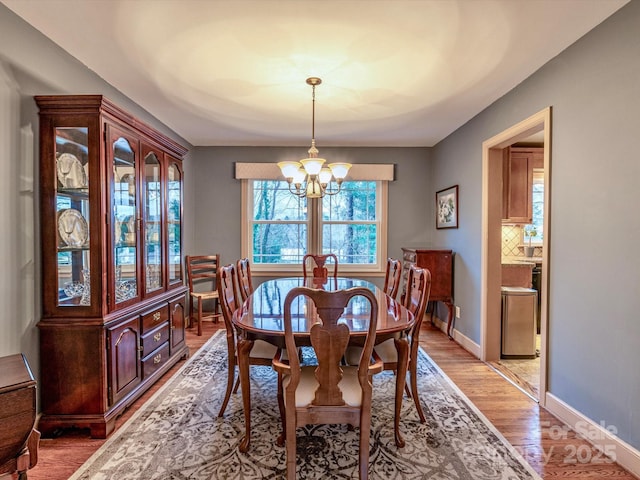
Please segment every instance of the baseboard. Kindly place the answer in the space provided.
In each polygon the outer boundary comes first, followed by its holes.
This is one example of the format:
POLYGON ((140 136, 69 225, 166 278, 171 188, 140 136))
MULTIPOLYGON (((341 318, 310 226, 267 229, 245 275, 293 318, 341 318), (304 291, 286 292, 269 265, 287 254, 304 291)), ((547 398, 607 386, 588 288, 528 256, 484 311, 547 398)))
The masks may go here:
MULTIPOLYGON (((476 343, 470 339, 454 328, 450 331, 454 341, 460 345, 460 346, 479 359, 481 355, 481 350, 480 345, 476 343)), ((438 317, 434 315, 433 320, 434 324, 442 331, 446 334, 447 327, 447 323, 438 317)))
MULTIPOLYGON (((547 391, 545 409, 567 424, 570 428, 579 433, 588 441, 594 445, 606 455, 611 457, 617 463, 640 478, 640 452, 636 449, 619 438, 608 429, 606 425, 599 424, 588 418, 581 413, 552 394, 547 391)), ((596 458, 584 458, 592 456, 590 452, 572 451, 567 447, 567 453, 571 461, 584 462, 596 461, 596 458)), ((552 433, 558 435, 564 435, 562 431, 552 433)), ((600 457, 599 461, 606 461, 605 457, 600 457)))

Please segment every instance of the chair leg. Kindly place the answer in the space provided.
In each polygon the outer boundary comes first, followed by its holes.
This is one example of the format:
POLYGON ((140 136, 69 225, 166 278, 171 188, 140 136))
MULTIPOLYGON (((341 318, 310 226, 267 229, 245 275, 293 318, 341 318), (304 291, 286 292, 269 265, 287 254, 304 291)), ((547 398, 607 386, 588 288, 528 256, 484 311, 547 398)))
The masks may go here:
POLYGON ((198 321, 197 334, 198 336, 202 336, 202 314, 203 316, 202 309, 202 301, 201 297, 198 301, 198 316, 197 323, 198 321))
POLYGON ((414 354, 414 357, 410 359, 409 371, 410 375, 411 390, 414 401, 421 423, 425 423, 426 419, 422 408, 418 393, 417 384, 417 361, 414 354))
POLYGON ((290 480, 296 480, 296 425, 294 421, 290 421, 292 422, 287 422, 286 431, 286 437, 285 441, 286 451, 287 479, 290 480))
POLYGON ((366 480, 368 477, 369 455, 369 448, 370 426, 371 422, 370 411, 368 415, 361 412, 360 419, 359 455, 359 476, 360 480, 366 480))
POLYGON ((193 305, 193 301, 194 303, 193 297, 190 297, 189 300, 189 309, 188 328, 194 327, 193 326, 193 310, 194 312, 193 305))
POLYGON ((227 386, 224 399, 220 408, 218 415, 218 417, 222 417, 230 399, 235 379, 235 364, 234 360, 230 357, 228 364, 228 371, 227 386))
POLYGON ((282 375, 278 373, 277 398, 279 411, 282 425, 281 430, 282 430, 276 441, 276 444, 281 447, 285 445, 286 437, 286 415, 284 403, 284 398, 282 388, 282 375))
POLYGON ((236 395, 240 385, 240 378, 238 377, 235 383, 235 385, 233 389, 233 393, 236 395))

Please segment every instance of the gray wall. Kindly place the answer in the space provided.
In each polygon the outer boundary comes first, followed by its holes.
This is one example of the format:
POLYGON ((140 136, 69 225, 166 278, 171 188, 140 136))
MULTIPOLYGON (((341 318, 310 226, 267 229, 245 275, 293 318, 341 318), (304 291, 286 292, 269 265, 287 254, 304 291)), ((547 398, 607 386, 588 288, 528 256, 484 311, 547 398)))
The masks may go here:
POLYGON ((433 180, 437 186, 460 183, 460 228, 454 231, 436 232, 434 240, 457 250, 455 297, 464 314, 455 327, 476 342, 480 341, 481 146, 482 142, 546 107, 552 106, 552 143, 549 317, 549 391, 595 422, 615 427, 620 438, 640 449, 640 321, 640 257, 636 254, 640 225, 637 209, 640 202, 640 162, 636 146, 640 123, 640 2, 635 0, 554 59, 512 91, 436 146, 431 154, 434 163, 433 180))
MULTIPOLYGON (((194 203, 185 205, 185 209, 194 209, 194 225, 195 229, 192 254, 220 253, 222 263, 230 263, 240 258, 241 250, 240 224, 241 208, 241 181, 234 178, 235 162, 277 162, 283 160, 296 160, 305 156, 308 147, 198 147, 194 149, 186 177, 194 177, 189 180, 195 193, 194 203)), ((401 247, 409 245, 428 245, 431 227, 434 223, 433 206, 434 201, 431 196, 429 148, 335 148, 319 146, 322 156, 330 161, 343 161, 353 163, 394 163, 395 181, 389 183, 389 194, 388 255, 401 259, 401 247)))
MULTIPOLYGON (((21 352, 25 354, 37 380, 39 380, 39 338, 37 326, 41 312, 41 263, 39 243, 38 180, 38 118, 34 95, 60 94, 102 94, 186 147, 191 145, 30 26, 4 6, 0 4, 0 115, 0 168, 3 173, 0 177, 0 223, 4 226, 0 242, 0 263, 3 267, 0 272, 0 356, 21 352)), ((192 240, 187 233, 185 240, 185 249, 192 240)))

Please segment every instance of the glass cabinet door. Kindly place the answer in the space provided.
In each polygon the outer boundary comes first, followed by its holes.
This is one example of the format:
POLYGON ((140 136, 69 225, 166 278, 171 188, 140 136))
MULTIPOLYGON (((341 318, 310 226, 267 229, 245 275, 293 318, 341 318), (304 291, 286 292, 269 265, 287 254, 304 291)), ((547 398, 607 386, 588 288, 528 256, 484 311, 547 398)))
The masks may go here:
POLYGON ((139 296, 138 279, 138 233, 139 227, 137 203, 137 190, 138 186, 137 171, 137 146, 135 141, 130 141, 123 135, 118 137, 117 133, 110 135, 111 143, 113 186, 111 211, 113 224, 113 290, 115 297, 115 305, 123 304, 139 296))
POLYGON ((153 152, 149 152, 144 159, 144 201, 143 205, 144 217, 144 249, 145 271, 145 293, 149 294, 163 289, 162 262, 162 231, 161 227, 162 213, 161 178, 161 165, 157 155, 153 152))
POLYGON ((181 224, 182 202, 182 172, 176 161, 170 161, 167 174, 167 185, 168 209, 167 216, 168 238, 168 268, 169 284, 182 283, 182 265, 181 260, 182 256, 181 245, 181 224))
POLYGON ((74 306, 91 306, 90 275, 90 253, 89 222, 90 218, 88 152, 88 127, 57 127, 55 131, 56 189, 57 259, 58 299, 57 305, 61 307, 74 306))

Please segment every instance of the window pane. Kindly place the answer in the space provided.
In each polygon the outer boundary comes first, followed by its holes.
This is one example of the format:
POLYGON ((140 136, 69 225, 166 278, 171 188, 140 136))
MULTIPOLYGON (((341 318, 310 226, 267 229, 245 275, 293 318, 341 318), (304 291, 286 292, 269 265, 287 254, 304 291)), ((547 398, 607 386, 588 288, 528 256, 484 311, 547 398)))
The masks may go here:
POLYGON ((323 220, 326 221, 376 221, 376 188, 377 186, 375 181, 348 181, 343 183, 340 193, 324 197, 323 202, 323 220))
POLYGON ((544 173, 542 172, 534 171, 532 194, 532 204, 533 210, 532 223, 536 231, 536 236, 532 238, 532 243, 537 243, 541 244, 543 241, 544 233, 543 229, 544 223, 544 173))
POLYGON ((281 181, 254 181, 254 193, 253 220, 281 220, 302 221, 306 220, 306 199, 301 199, 289 192, 287 182, 281 181))
POLYGON ((253 263, 297 264, 301 264, 303 256, 306 254, 307 236, 307 228, 306 224, 279 224, 268 223, 266 224, 253 224, 253 263))
POLYGON ((337 255, 339 263, 352 264, 375 264, 377 260, 377 226, 374 224, 329 224, 325 223, 323 226, 323 253, 333 253, 337 255))

